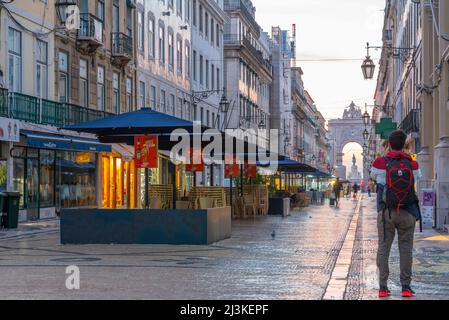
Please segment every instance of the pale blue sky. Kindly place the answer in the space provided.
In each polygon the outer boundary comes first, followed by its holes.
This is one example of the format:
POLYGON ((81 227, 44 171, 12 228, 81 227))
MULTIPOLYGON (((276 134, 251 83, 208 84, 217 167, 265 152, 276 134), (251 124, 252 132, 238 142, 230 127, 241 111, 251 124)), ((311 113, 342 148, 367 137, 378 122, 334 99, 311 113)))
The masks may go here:
MULTIPOLYGON (((364 81, 360 67, 366 54, 366 41, 373 45, 381 45, 385 0, 253 0, 256 10, 256 19, 266 32, 271 33, 271 26, 279 26, 284 29, 291 30, 292 24, 296 23, 297 29, 297 59, 302 60, 335 58, 342 59, 362 59, 358 61, 330 62, 297 62, 304 70, 304 78, 306 89, 310 92, 323 116, 327 119, 341 117, 344 109, 353 100, 358 105, 363 107, 365 103, 372 104, 376 84, 374 80, 364 81)), ((379 58, 381 53, 373 50, 370 55, 374 58, 379 58)), ((375 60, 376 66, 379 60, 375 60)))

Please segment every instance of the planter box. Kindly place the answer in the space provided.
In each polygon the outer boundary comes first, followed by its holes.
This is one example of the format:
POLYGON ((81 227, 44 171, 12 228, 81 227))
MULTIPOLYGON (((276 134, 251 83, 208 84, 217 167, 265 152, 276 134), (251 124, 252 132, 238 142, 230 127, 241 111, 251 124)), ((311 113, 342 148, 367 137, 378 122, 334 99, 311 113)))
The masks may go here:
POLYGON ((204 210, 130 210, 74 209, 66 209, 61 211, 61 244, 160 244, 183 245, 208 245, 229 238, 231 234, 231 207, 224 207, 204 210))

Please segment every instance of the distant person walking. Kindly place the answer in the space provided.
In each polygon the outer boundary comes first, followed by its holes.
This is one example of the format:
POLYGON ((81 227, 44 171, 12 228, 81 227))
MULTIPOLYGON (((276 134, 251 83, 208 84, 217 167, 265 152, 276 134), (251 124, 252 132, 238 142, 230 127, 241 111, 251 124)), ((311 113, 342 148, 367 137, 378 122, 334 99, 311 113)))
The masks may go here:
POLYGON ((337 208, 339 205, 341 193, 343 187, 341 182, 340 181, 338 177, 336 181, 336 182, 333 187, 332 192, 334 193, 335 197, 335 204, 337 208))
POLYGON ((415 180, 420 178, 421 174, 418 162, 412 160, 411 156, 403 152, 407 137, 405 133, 399 130, 392 133, 389 138, 389 146, 391 150, 385 157, 380 157, 374 161, 371 173, 372 178, 377 182, 377 207, 378 215, 377 220, 379 240, 377 259, 377 265, 379 269, 379 298, 390 297, 390 291, 388 287, 390 250, 397 230, 400 259, 400 279, 402 287, 402 297, 411 298, 416 294, 411 288, 413 255, 413 246, 416 221, 421 220, 421 216, 418 198, 414 189, 415 180))
POLYGON ((355 183, 352 188, 353 190, 353 199, 357 199, 358 191, 359 191, 359 187, 357 183, 355 183))

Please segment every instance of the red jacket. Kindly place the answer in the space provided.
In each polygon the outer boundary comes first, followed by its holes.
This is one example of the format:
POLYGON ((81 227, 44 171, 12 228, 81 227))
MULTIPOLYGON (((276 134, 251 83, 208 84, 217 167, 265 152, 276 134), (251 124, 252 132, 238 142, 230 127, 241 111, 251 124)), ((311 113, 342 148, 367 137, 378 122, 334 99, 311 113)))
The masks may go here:
MULTIPOLYGON (((414 171, 419 170, 419 163, 413 160, 412 159, 410 155, 402 152, 392 151, 393 152, 389 152, 386 156, 388 158, 396 159, 400 159, 405 158, 410 160, 411 162, 411 166, 414 171)), ((387 165, 387 161, 384 157, 380 157, 375 160, 373 164, 373 168, 380 170, 386 170, 387 165)))

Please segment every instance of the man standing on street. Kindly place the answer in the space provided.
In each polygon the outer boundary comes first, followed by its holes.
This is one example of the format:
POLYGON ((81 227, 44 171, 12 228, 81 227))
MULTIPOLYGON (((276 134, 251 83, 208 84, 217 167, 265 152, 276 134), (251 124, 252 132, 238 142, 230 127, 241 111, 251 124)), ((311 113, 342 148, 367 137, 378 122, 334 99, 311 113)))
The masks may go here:
POLYGON ((334 193, 335 197, 335 204, 337 208, 339 205, 340 198, 342 189, 342 185, 339 179, 338 177, 334 185, 332 192, 334 193))
POLYGON ((412 160, 410 155, 403 152, 407 137, 403 131, 399 130, 392 133, 389 138, 389 146, 391 150, 385 157, 379 157, 373 164, 371 176, 377 183, 377 207, 378 215, 377 220, 379 240, 377 263, 379 270, 379 298, 385 298, 391 296, 388 287, 390 250, 397 230, 398 234, 398 242, 400 257, 400 279, 402 287, 402 296, 408 298, 413 297, 415 292, 411 289, 414 236, 416 221, 421 219, 418 199, 414 187, 415 182, 421 175, 418 162, 412 160))

